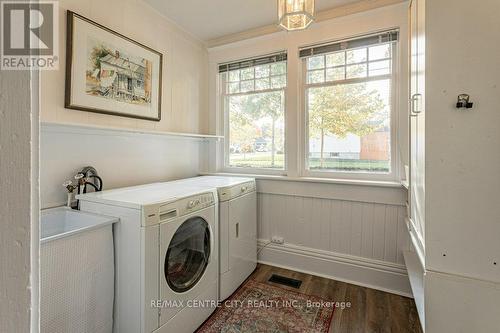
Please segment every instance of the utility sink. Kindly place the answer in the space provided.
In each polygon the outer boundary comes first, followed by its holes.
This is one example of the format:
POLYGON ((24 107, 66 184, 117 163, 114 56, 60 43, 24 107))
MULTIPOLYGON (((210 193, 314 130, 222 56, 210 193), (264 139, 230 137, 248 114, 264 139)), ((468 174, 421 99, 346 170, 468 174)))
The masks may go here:
POLYGON ((60 207, 41 211, 41 220, 40 241, 43 243, 62 238, 71 236, 81 232, 101 227, 118 222, 117 218, 98 215, 90 213, 75 210, 65 207, 60 207))
POLYGON ((41 210, 40 255, 40 332, 88 332, 103 333, 112 332, 113 322, 114 276, 114 250, 112 226, 119 219, 74 210, 64 207, 41 210))

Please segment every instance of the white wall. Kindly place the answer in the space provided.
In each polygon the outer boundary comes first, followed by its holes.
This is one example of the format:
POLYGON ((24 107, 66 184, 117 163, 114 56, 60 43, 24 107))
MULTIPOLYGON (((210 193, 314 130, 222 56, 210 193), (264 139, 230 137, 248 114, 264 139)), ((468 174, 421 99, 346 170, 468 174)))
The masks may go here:
POLYGON ((500 326, 500 203, 500 179, 499 175, 500 157, 500 95, 499 90, 500 64, 500 45, 498 41, 500 4, 499 0, 485 0, 475 5, 465 0, 426 0, 426 220, 426 265, 428 271, 425 282, 426 320, 427 332, 496 332, 500 326), (457 94, 470 93, 474 107, 468 110, 455 108, 457 94))
POLYGON ((500 295, 500 284, 472 279, 456 275, 446 274, 432 271, 426 273, 425 286, 425 317, 426 333, 467 333, 472 332, 487 333, 498 332, 500 325, 500 307, 499 303, 500 295))
POLYGON ((428 269, 492 281, 500 283, 500 179, 499 175, 500 157, 500 82, 500 46, 497 42, 500 26, 497 15, 500 11, 500 2, 495 0, 483 0, 480 6, 471 6, 469 1, 462 0, 456 1, 434 0, 427 1, 426 18, 427 59, 426 82, 427 113, 426 118, 426 245, 428 269), (455 108, 457 94, 470 93, 474 108, 465 110, 455 108))
POLYGON ((35 102, 32 107, 31 100, 30 71, 2 71, 0 76, 0 229, 0 332, 37 332, 38 306, 37 302, 38 288, 38 185, 37 181, 38 163, 38 112, 37 93, 33 92, 35 102))
MULTIPOLYGON (((207 109, 208 93, 208 53, 203 43, 181 29, 141 0, 61 0, 59 4, 60 10, 60 70, 42 72, 41 111, 41 122, 120 127, 135 129, 199 133, 208 133, 207 109), (154 49, 163 54, 162 93, 161 122, 156 122, 73 110, 64 108, 66 27, 66 10, 72 10, 154 49)), ((58 126, 43 125, 41 136, 41 192, 43 208, 65 204, 65 193, 61 184, 86 165, 93 165, 103 177, 106 189, 196 175, 199 170, 199 153, 200 141, 148 135, 120 134, 99 130, 63 129, 58 126)))
MULTIPOLYGON (((286 112, 287 175, 276 180, 262 179, 258 181, 259 223, 258 237, 263 245, 273 236, 285 237, 285 246, 270 245, 261 252, 260 260, 276 265, 283 266, 407 295, 409 291, 408 279, 402 261, 402 251, 410 249, 404 221, 405 211, 405 191, 395 183, 392 187, 365 185, 343 185, 336 183, 320 183, 297 181, 299 175, 297 150, 303 141, 299 134, 303 122, 299 107, 299 67, 298 48, 305 45, 339 39, 385 29, 400 27, 399 69, 397 75, 399 88, 396 123, 398 128, 401 155, 407 157, 407 3, 401 3, 313 24, 306 31, 290 33, 281 32, 209 49, 209 66, 210 130, 223 135, 223 118, 218 109, 217 92, 217 64, 284 50, 288 50, 288 80, 286 112)), ((215 154, 217 149, 212 145, 205 171, 216 172, 221 169, 215 154)))

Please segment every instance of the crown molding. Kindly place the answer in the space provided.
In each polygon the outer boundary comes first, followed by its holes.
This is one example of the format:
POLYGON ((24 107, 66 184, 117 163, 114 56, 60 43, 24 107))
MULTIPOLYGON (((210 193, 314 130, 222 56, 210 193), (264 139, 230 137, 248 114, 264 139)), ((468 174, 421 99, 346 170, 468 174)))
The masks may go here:
MULTIPOLYGON (((333 19, 339 17, 345 16, 387 6, 404 2, 407 0, 362 0, 362 1, 351 4, 341 6, 319 12, 316 14, 315 23, 333 19)), ((209 40, 206 43, 207 47, 211 48, 240 41, 283 31, 277 24, 273 24, 227 35, 209 40)))

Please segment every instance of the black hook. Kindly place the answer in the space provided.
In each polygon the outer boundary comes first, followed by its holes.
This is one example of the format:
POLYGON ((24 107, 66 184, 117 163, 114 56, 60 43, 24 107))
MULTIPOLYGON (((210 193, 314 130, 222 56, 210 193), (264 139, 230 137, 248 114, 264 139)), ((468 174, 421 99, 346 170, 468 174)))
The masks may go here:
POLYGON ((458 97, 456 105, 456 108, 465 108, 469 109, 473 107, 473 103, 468 100, 470 100, 470 96, 467 94, 459 94, 458 97))

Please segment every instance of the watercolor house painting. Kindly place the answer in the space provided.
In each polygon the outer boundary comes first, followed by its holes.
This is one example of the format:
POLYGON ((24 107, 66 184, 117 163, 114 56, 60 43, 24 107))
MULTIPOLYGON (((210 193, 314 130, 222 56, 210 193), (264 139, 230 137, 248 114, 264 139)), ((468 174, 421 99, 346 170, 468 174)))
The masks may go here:
POLYGON ((128 103, 149 105, 151 102, 151 81, 152 63, 145 59, 138 57, 134 57, 125 53, 101 44, 99 45, 94 45, 90 53, 87 70, 86 81, 86 93, 94 96, 98 96, 128 103))

